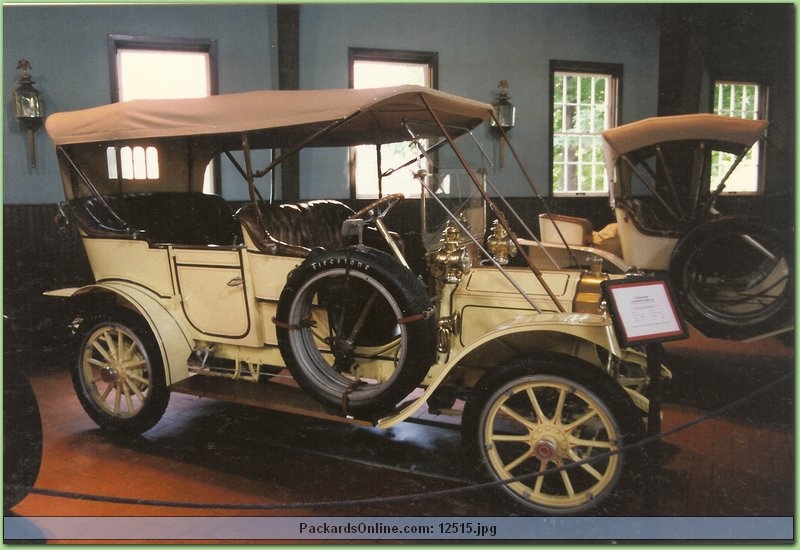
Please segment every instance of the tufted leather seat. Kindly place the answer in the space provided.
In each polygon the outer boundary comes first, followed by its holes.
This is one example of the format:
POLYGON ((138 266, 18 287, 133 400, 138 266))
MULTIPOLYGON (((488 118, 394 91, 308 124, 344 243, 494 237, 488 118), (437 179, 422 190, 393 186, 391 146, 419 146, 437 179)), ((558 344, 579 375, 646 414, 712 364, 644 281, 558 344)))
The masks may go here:
POLYGON ((260 251, 272 254, 300 257, 306 257, 312 248, 319 247, 333 250, 345 245, 341 232, 342 224, 354 211, 341 202, 333 200, 315 200, 307 202, 276 205, 272 204, 248 204, 239 209, 235 215, 255 245, 260 251))
MULTIPOLYGON (((313 248, 320 247, 329 250, 334 250, 357 243, 355 238, 346 239, 342 234, 342 223, 355 212, 346 205, 336 200, 313 200, 304 203, 270 204, 259 204, 260 214, 255 204, 248 204, 239 209, 235 215, 258 250, 264 253, 305 258, 313 248)), ((368 246, 389 252, 389 247, 374 227, 367 227, 364 232, 364 241, 368 246)), ((402 252, 405 244, 397 233, 390 233, 402 252)))

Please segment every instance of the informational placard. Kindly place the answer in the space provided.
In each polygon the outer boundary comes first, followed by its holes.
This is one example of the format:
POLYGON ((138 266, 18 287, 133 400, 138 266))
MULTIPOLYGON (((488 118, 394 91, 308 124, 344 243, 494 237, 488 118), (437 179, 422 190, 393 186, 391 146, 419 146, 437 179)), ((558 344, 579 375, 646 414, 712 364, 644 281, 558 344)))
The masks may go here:
POLYGON ((666 280, 654 278, 627 278, 619 280, 610 280, 602 283, 604 294, 621 343, 628 346, 682 339, 688 337, 688 333, 677 309, 666 280))

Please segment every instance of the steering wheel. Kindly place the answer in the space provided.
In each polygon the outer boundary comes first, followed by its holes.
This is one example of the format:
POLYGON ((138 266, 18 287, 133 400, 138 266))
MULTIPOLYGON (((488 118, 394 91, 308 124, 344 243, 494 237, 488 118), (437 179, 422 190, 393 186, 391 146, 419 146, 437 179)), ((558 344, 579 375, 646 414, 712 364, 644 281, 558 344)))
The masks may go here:
POLYGON ((388 195, 377 200, 351 215, 347 220, 362 220, 366 223, 373 223, 383 238, 393 254, 404 267, 410 268, 402 252, 388 230, 383 220, 390 210, 404 200, 404 195, 399 193, 388 195))
POLYGON ((370 223, 378 219, 381 219, 387 215, 390 210, 404 200, 404 195, 400 193, 391 194, 376 200, 350 216, 348 220, 363 219, 365 222, 370 223), (381 210, 382 206, 386 209, 381 210))

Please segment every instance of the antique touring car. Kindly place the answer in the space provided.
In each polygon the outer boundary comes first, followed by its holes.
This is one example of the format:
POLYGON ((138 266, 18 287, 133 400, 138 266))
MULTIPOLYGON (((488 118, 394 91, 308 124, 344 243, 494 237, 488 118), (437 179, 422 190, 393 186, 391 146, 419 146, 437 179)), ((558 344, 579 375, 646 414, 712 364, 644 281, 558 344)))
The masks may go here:
MULTIPOLYGON (((171 392, 188 393, 299 414, 388 428, 427 408, 430 413, 462 415, 463 434, 488 471, 516 501, 540 512, 559 514, 586 512, 614 492, 630 459, 623 447, 643 436, 647 414, 648 359, 642 350, 622 346, 603 299, 600 285, 611 277, 597 269, 540 269, 522 247, 505 213, 488 191, 492 166, 472 130, 493 117, 492 106, 423 87, 361 90, 261 91, 188 100, 132 101, 50 116, 46 128, 56 147, 65 193, 62 214, 78 230, 96 280, 91 284, 47 293, 73 301, 76 315, 72 325, 79 341, 71 374, 80 403, 99 426, 116 431, 144 432, 163 416, 171 392), (349 147, 411 141, 410 162, 376 172, 380 180, 393 171, 411 173, 420 186, 421 232, 396 233, 385 219, 405 197, 390 193, 356 212, 334 199, 280 204, 256 185, 292 155, 329 152, 345 166, 349 147), (235 210, 219 195, 210 193, 207 174, 217 172, 244 181, 251 199, 235 210), (518 249, 526 265, 511 267, 507 259, 518 249), (484 228, 487 211, 497 218, 493 229, 484 228)), ((317 180, 346 174, 315 174, 317 180)))
POLYGON ((647 119, 610 129, 604 133, 606 169, 610 183, 610 203, 617 221, 597 232, 587 219, 541 214, 540 221, 542 240, 549 252, 565 265, 570 265, 570 254, 592 254, 603 258, 604 270, 611 272, 627 272, 634 267, 645 271, 665 273, 678 296, 688 321, 708 337, 738 340, 753 339, 788 331, 793 328, 793 285, 790 254, 793 246, 790 239, 755 217, 722 215, 715 208, 719 195, 741 175, 753 177, 757 166, 752 160, 753 148, 765 134, 767 121, 735 118, 710 114, 692 114, 647 119))

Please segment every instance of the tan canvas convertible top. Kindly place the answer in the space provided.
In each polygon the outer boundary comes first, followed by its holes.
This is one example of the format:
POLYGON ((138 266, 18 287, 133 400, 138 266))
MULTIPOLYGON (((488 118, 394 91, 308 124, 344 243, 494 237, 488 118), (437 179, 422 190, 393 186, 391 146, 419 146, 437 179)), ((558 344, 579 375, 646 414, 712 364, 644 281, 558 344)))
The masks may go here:
POLYGON ((681 140, 709 140, 739 144, 746 148, 751 146, 762 136, 768 121, 743 119, 704 113, 649 118, 607 130, 603 134, 605 145, 605 160, 608 173, 612 174, 617 159, 625 153, 660 143, 681 140))
POLYGON ((220 95, 196 99, 162 100, 138 100, 111 104, 83 110, 53 114, 46 121, 47 132, 56 145, 102 142, 160 137, 233 134, 257 131, 267 134, 272 130, 285 136, 288 128, 293 135, 308 135, 333 123, 354 117, 343 132, 332 131, 313 145, 321 146, 408 141, 409 135, 400 122, 420 116, 430 120, 426 106, 426 100, 445 124, 471 129, 490 117, 492 110, 491 105, 419 86, 402 86, 393 88, 268 91, 257 91, 220 95), (367 116, 354 116, 367 111, 367 116))

